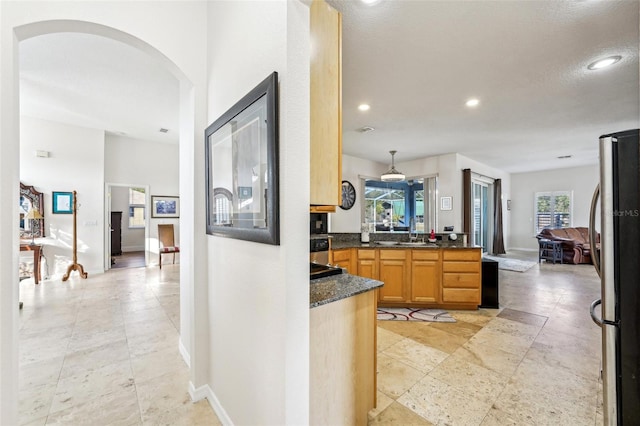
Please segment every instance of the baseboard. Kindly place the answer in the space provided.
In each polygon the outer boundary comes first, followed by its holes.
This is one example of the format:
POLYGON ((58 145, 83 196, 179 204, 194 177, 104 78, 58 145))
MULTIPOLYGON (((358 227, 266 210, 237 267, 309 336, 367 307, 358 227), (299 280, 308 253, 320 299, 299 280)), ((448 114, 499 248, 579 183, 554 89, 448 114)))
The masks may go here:
POLYGON ((508 249, 511 250, 515 250, 531 252, 536 252, 539 250, 536 248, 520 248, 512 247, 508 249))
POLYGON ((192 401, 196 402, 206 398, 223 426, 233 426, 233 423, 208 384, 199 387, 197 390, 190 380, 188 391, 191 397, 192 401))
POLYGON ((145 251, 145 246, 143 245, 141 246, 123 246, 122 248, 122 252, 134 252, 145 251))
POLYGON ((188 367, 190 368, 190 354, 186 347, 184 345, 182 339, 179 339, 179 351, 181 355, 187 366, 188 367))

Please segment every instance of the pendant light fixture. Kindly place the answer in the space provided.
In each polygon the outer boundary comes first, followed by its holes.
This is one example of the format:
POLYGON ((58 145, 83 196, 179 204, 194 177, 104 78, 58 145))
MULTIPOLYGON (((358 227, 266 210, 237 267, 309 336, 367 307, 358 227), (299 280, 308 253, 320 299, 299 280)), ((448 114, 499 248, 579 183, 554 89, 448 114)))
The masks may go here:
POLYGON ((397 151, 393 150, 389 151, 392 157, 391 168, 381 176, 381 180, 387 182, 397 182, 405 180, 405 175, 395 169, 394 162, 394 156, 397 151))

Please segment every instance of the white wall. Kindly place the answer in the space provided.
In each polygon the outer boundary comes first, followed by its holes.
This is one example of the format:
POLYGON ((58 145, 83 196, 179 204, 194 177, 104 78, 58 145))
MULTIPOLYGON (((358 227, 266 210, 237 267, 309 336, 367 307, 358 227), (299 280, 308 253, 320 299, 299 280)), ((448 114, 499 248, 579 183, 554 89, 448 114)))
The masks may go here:
MULTIPOLYGON (((149 223, 148 243, 144 241, 144 230, 126 230, 126 212, 128 208, 128 201, 117 209, 123 210, 123 251, 132 251, 127 248, 138 247, 137 241, 142 238, 142 248, 134 248, 138 250, 144 250, 146 246, 150 252, 157 255, 158 251, 157 230, 157 224, 173 223, 176 242, 179 246, 180 236, 180 219, 168 218, 152 218, 150 207, 151 196, 155 195, 170 196, 179 196, 179 145, 170 143, 161 143, 107 134, 105 145, 105 181, 109 184, 140 186, 149 185, 149 193, 147 199, 149 208, 147 216, 149 223)), ((158 261, 157 256, 149 256, 149 265, 156 265, 158 261)), ((114 207, 114 200, 112 192, 112 210, 117 211, 114 207)), ((112 190, 119 188, 115 185, 112 190)))
POLYGON ((210 381, 213 392, 234 424, 308 424, 309 398, 309 297, 308 274, 309 138, 309 60, 308 7, 297 1, 248 1, 244 2, 209 2, 209 64, 208 121, 212 122, 272 72, 279 72, 280 164, 280 247, 212 236, 208 237, 210 337, 210 381))
MULTIPOLYGON (((103 262, 104 192, 103 188, 104 176, 104 131, 78 127, 21 116, 20 178, 23 183, 31 185, 44 194, 45 238, 37 240, 44 245, 43 249, 51 279, 59 279, 66 272, 68 265, 72 264, 73 228, 73 216, 69 214, 52 214, 52 191, 72 192, 77 190, 77 251, 78 261, 89 274, 103 273, 103 262), (49 158, 40 158, 35 156, 36 149, 50 152, 49 158)), ((72 277, 78 277, 78 272, 72 272, 72 277)))
MULTIPOLYGON (((0 202, 12 206, 18 198, 19 178, 19 78, 17 61, 20 41, 31 37, 53 32, 76 31, 105 36, 127 43, 154 57, 180 80, 180 183, 182 240, 180 345, 186 360, 191 363, 191 386, 197 390, 208 377, 207 364, 208 354, 206 269, 201 267, 206 260, 203 205, 204 175, 202 137, 206 123, 206 57, 207 1, 130 2, 111 1, 97 2, 34 1, 17 1, 13 2, 0 2, 0 168, 4 177, 0 182, 0 202)), ((17 209, 0 211, 0 297, 0 417, 0 424, 17 424, 17 366, 18 292, 16 287, 18 266, 18 236, 14 226, 18 220, 17 209)))
POLYGON ((591 201, 595 188, 599 181, 599 172, 598 165, 580 167, 559 169, 536 172, 512 174, 512 210, 511 239, 510 246, 514 248, 531 249, 537 249, 538 245, 535 235, 534 222, 534 198, 536 192, 555 191, 573 191, 572 218, 572 225, 588 227, 588 219, 591 201))

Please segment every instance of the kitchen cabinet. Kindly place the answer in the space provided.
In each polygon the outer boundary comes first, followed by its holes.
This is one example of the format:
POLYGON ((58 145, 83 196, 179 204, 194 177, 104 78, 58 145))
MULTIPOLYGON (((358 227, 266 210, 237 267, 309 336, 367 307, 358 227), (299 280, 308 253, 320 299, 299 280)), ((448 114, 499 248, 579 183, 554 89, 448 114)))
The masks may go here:
POLYGON ((378 280, 378 269, 377 250, 373 249, 357 249, 357 275, 363 277, 374 279, 378 280))
POLYGON ((443 258, 442 267, 443 272, 442 277, 442 301, 445 303, 472 303, 478 306, 481 302, 481 255, 480 250, 444 249, 442 253, 443 258))
POLYGON ((379 301, 393 303, 402 302, 406 302, 406 289, 409 275, 407 258, 408 250, 379 250, 379 280, 385 283, 383 287, 379 290, 379 301))
POLYGON ((440 278, 441 274, 440 265, 440 250, 412 250, 411 257, 411 272, 410 301, 417 303, 440 303, 440 278))
POLYGON ((352 274, 355 272, 355 268, 353 268, 351 261, 352 261, 351 254, 351 249, 340 249, 338 250, 331 250, 331 256, 330 263, 336 265, 340 266, 342 268, 347 270, 347 272, 352 274))
POLYGON ((342 171, 342 42, 342 16, 323 0, 313 0, 310 9, 311 56, 310 61, 310 202, 313 211, 335 211, 335 206, 341 205, 342 171))

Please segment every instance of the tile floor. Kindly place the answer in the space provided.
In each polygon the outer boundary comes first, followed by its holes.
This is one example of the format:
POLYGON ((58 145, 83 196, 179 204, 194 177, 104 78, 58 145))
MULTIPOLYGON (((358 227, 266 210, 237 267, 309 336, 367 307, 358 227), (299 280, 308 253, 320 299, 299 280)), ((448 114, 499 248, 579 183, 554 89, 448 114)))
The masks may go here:
MULTIPOLYGON (((458 323, 433 323, 380 321, 378 329, 378 407, 370 413, 369 425, 601 425, 603 421, 601 408, 602 388, 599 378, 600 362, 600 329, 591 322, 588 310, 590 302, 599 296, 599 280, 591 265, 556 265, 543 263, 523 273, 499 270, 500 309, 483 309, 476 311, 450 311, 458 323)), ((512 251, 508 257, 537 261, 536 253, 512 251)))
MULTIPOLYGON (((593 268, 587 265, 557 265, 541 263, 524 273, 500 271, 500 310, 451 311, 458 323, 379 322, 378 342, 378 408, 370 413, 370 425, 602 425, 601 386, 598 380, 600 360, 600 332, 589 318, 588 305, 599 293, 598 280, 593 268)), ((22 309, 20 335, 20 422, 25 425, 63 424, 120 425, 160 424, 175 425, 220 425, 207 400, 192 404, 187 393, 188 371, 177 350, 179 313, 179 265, 166 265, 161 271, 157 268, 118 269, 82 280, 74 273, 68 282, 46 281, 36 287, 31 279, 21 282, 22 309)), ((536 253, 510 252, 509 256, 536 260, 536 253)))
POLYGON ((82 281, 75 272, 68 282, 46 281, 35 287, 32 278, 21 282, 20 300, 25 303, 20 315, 20 395, 19 418, 22 425, 68 424, 73 425, 220 425, 207 401, 192 403, 187 392, 188 370, 178 351, 179 309, 179 265, 166 265, 161 271, 157 268, 112 269, 109 273, 94 276, 82 281))

